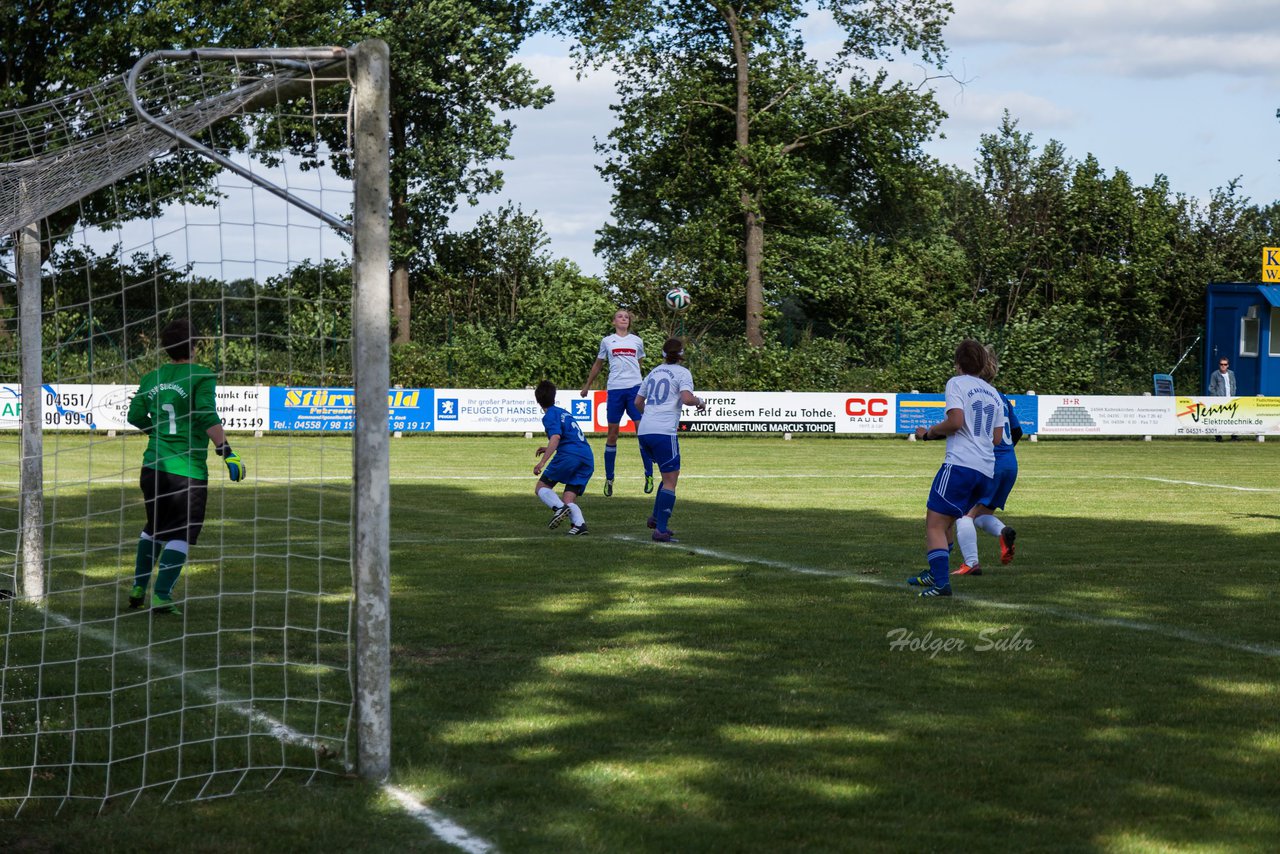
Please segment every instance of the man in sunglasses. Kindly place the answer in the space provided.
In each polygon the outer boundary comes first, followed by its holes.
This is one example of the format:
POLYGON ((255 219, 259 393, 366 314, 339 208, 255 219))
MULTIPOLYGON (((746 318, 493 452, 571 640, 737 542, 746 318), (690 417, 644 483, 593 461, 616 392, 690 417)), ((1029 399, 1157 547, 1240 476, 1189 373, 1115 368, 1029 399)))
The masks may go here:
MULTIPOLYGON (((1234 397, 1238 392, 1235 375, 1230 369, 1230 363, 1226 357, 1221 357, 1218 364, 1218 371, 1212 374, 1209 382, 1208 395, 1215 397, 1234 397)), ((1216 441, 1222 441, 1222 435, 1215 436, 1216 441)), ((1230 439, 1234 441, 1237 437, 1233 434, 1230 439)))

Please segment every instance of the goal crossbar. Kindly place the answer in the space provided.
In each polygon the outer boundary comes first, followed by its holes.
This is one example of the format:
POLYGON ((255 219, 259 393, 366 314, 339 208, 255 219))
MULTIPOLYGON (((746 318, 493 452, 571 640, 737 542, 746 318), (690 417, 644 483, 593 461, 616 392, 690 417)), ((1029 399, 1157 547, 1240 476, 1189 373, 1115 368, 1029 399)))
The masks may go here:
MULTIPOLYGON (((330 47, 269 50, 209 50, 157 52, 144 57, 127 73, 52 101, 0 114, 0 234, 12 234, 136 172, 182 143, 246 178, 249 172, 191 138, 224 118, 312 91, 320 86, 349 82, 347 62, 354 49, 330 47), (227 63, 229 69, 221 91, 212 91, 201 62, 216 61, 227 63), (189 64, 175 62, 153 75, 143 74, 159 60, 200 60, 189 64), (268 72, 252 73, 240 63, 262 63, 268 72), (154 112, 166 107, 162 121, 154 112)), ((273 192, 343 231, 350 231, 350 225, 274 187, 273 192)))
POLYGON ((326 68, 340 64, 345 65, 347 50, 340 48, 296 48, 264 51, 252 50, 224 50, 158 51, 142 57, 127 74, 126 86, 133 109, 143 121, 186 146, 287 202, 301 208, 339 231, 350 233, 352 228, 349 223, 298 197, 196 140, 183 130, 152 115, 138 98, 138 79, 147 67, 159 60, 191 60, 197 62, 220 60, 236 62, 245 61, 263 61, 282 68, 287 77, 290 67, 306 73, 306 78, 293 78, 293 87, 286 82, 279 84, 269 93, 259 93, 240 104, 241 109, 253 110, 263 94, 274 99, 288 99, 296 94, 306 94, 313 86, 315 81, 323 81, 326 68))

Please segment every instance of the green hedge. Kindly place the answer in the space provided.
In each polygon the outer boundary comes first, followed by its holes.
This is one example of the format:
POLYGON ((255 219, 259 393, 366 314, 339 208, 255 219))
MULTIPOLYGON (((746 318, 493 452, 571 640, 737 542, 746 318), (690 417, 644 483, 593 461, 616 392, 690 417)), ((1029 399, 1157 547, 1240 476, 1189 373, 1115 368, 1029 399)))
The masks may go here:
MULTIPOLYGON (((760 348, 750 348, 738 337, 692 336, 687 345, 687 363, 699 388, 750 391, 939 391, 953 371, 954 346, 966 336, 992 344, 1002 359, 997 385, 1011 390, 1072 394, 1138 394, 1151 389, 1151 373, 1167 371, 1171 366, 1160 342, 1119 342, 1087 310, 1070 309, 989 329, 960 317, 938 318, 908 327, 876 330, 883 346, 868 353, 864 341, 855 342, 804 335, 792 337, 788 345, 777 335, 760 348)), ((446 342, 401 344, 392 349, 392 375, 396 383, 412 387, 524 387, 546 377, 562 388, 577 388, 583 382, 596 355, 599 339, 611 329, 596 322, 576 329, 572 323, 548 321, 505 325, 454 325, 446 342)), ((666 332, 659 328, 643 326, 636 330, 646 341, 646 369, 656 364, 666 332)), ((1194 353, 1179 369, 1178 378, 1199 377, 1199 356, 1194 353)))
MULTIPOLYGON (((1150 390, 1152 373, 1168 371, 1174 360, 1167 340, 1118 340, 1103 318, 1083 306, 1069 306, 993 327, 975 308, 903 322, 870 319, 846 337, 822 337, 775 323, 763 348, 749 348, 740 336, 728 337, 698 331, 696 309, 678 320, 666 312, 638 320, 635 331, 643 337, 652 367, 671 328, 688 328, 687 361, 699 388, 752 391, 940 391, 951 373, 955 343, 968 336, 994 345, 1003 363, 996 385, 1009 390, 1077 394, 1133 394, 1150 390)), ((552 280, 520 299, 514 319, 461 320, 420 314, 413 320, 413 342, 391 347, 391 382, 408 387, 523 388, 545 378, 564 388, 580 388, 594 360, 601 337, 610 332, 615 303, 605 290, 552 280)), ((315 309, 339 316, 348 309, 343 301, 331 298, 290 314, 276 334, 242 333, 242 337, 216 336, 201 346, 197 359, 217 369, 224 384, 351 385, 349 326, 342 317, 315 317, 315 309)), ((46 377, 52 382, 134 383, 158 361, 149 346, 124 348, 67 333, 46 322, 46 377)), ((1197 391, 1201 355, 1195 351, 1179 369, 1178 384, 1197 391)), ((16 381, 18 364, 12 352, 0 357, 0 373, 16 381)))

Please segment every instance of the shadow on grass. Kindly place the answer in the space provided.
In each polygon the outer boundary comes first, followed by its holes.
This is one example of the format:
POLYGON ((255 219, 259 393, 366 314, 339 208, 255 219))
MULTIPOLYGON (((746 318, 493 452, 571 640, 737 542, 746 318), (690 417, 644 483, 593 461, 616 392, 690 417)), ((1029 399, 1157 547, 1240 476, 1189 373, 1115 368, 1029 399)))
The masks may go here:
MULTIPOLYGON (((1018 515, 1019 560, 1001 568, 989 537, 979 546, 992 565, 982 578, 957 579, 954 600, 921 602, 900 581, 923 566, 922 523, 873 509, 754 508, 682 497, 673 520, 685 543, 668 547, 646 541, 649 499, 636 495, 586 501, 592 536, 574 539, 545 529, 546 513, 526 489, 497 497, 446 486, 413 484, 393 488, 393 757, 396 780, 507 850, 664 851, 1209 847, 1263 849, 1280 833, 1273 805, 1280 796, 1276 658, 1073 619, 1063 610, 1138 621, 1232 641, 1272 643, 1275 612, 1268 597, 1274 534, 1243 538, 1210 525, 1018 515), (1004 611, 989 602, 1014 602, 1031 610, 1004 611), (893 638, 915 638, 919 648, 892 646, 893 638), (845 576, 804 575, 806 568, 845 576)), ((185 583, 186 619, 157 631, 148 618, 115 620, 125 587, 132 543, 118 546, 120 490, 94 491, 85 548, 98 559, 54 568, 76 619, 107 622, 129 644, 203 662, 237 690, 260 672, 287 673, 280 661, 320 658, 324 690, 349 699, 343 637, 324 635, 331 619, 305 610, 348 591, 341 542, 347 519, 342 497, 291 495, 259 487, 251 510, 229 504, 212 517, 185 583), (339 529, 315 542, 324 515, 339 529)), ((291 690, 281 680, 266 696, 291 690)))
POLYGON ((394 501, 413 509, 423 532, 394 551, 395 752, 401 780, 509 850, 737 850, 996 849, 1203 846, 1257 848, 1280 833, 1273 805, 1280 792, 1280 753, 1256 749, 1279 722, 1276 657, 1075 619, 1068 612, 1138 621, 1230 642, 1272 643, 1274 610, 1265 596, 1274 534, 1246 541, 1208 525, 1018 516, 1020 554, 1013 567, 1000 567, 991 537, 980 544, 993 566, 982 578, 956 579, 953 600, 921 602, 904 587, 855 583, 873 577, 896 585, 923 566, 922 524, 871 511, 757 509, 682 498, 672 523, 685 539, 681 547, 647 543, 648 500, 640 496, 588 502, 592 537, 580 541, 544 529, 545 514, 531 495, 476 498, 447 487, 395 487, 394 501), (916 637, 919 650, 891 646, 894 637, 916 637), (806 569, 846 572, 844 577, 799 574, 806 569), (739 561, 725 556, 758 556, 775 566, 739 561), (991 602, 1013 602, 1030 610, 1006 611, 991 602), (1224 573, 1223 554, 1238 556, 1224 573))
POLYGON ((69 798, 72 812, 94 812, 141 800, 211 798, 233 790, 255 790, 281 779, 308 780, 319 774, 345 774, 351 698, 348 628, 350 615, 349 506, 345 487, 263 487, 231 493, 235 500, 216 501, 174 594, 184 613, 160 616, 126 607, 143 511, 136 488, 98 486, 76 497, 68 490, 46 505, 47 598, 43 609, 20 602, 0 602, 0 662, 0 816, 8 817, 20 806, 30 814, 60 811, 69 798))

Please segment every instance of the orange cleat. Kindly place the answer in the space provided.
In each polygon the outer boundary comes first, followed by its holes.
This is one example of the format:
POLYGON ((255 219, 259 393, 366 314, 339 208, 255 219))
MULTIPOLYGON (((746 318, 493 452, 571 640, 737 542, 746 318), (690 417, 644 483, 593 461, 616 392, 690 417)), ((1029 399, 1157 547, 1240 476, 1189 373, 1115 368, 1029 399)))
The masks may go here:
POLYGON ((1016 532, 1010 527, 1006 526, 1002 531, 999 538, 1001 551, 1001 560, 1002 564, 1008 564, 1013 561, 1015 552, 1014 544, 1016 536, 1016 532))

